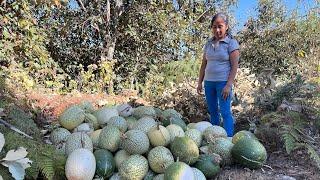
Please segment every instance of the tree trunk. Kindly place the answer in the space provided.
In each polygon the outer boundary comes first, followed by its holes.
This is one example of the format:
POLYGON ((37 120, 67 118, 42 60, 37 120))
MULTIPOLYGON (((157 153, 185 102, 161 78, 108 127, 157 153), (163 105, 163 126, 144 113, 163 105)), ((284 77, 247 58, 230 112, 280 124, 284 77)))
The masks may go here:
MULTIPOLYGON (((113 3, 111 4, 109 0, 107 0, 107 8, 105 16, 106 26, 105 44, 104 47, 101 52, 101 61, 109 61, 113 59, 116 45, 117 39, 119 32, 117 29, 119 18, 123 12, 123 4, 122 0, 111 1, 113 3), (111 5, 116 6, 113 8, 111 8, 111 5)), ((113 79, 112 78, 108 84, 107 90, 109 94, 113 94, 114 90, 113 84, 114 85, 113 79)))
POLYGON ((119 19, 119 18, 123 12, 123 4, 122 0, 116 0, 115 4, 115 8, 113 8, 112 17, 111 16, 111 10, 110 6, 111 6, 110 0, 107 0, 107 9, 105 18, 107 26, 106 28, 107 32, 105 39, 105 46, 103 50, 102 49, 101 59, 102 61, 111 60, 112 60, 114 55, 117 38, 119 32, 117 31, 117 27, 119 19))
POLYGON ((112 60, 114 55, 115 47, 117 39, 115 36, 114 34, 114 36, 106 35, 105 42, 106 40, 104 49, 102 49, 101 54, 101 61, 103 61, 112 60))

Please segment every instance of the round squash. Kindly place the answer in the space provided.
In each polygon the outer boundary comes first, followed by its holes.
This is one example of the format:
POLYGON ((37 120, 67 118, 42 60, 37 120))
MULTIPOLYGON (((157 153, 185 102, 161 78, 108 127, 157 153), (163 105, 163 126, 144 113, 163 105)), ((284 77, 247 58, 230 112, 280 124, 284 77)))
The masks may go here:
POLYGON ((115 169, 115 162, 112 153, 107 150, 103 149, 99 149, 95 151, 94 154, 96 161, 96 174, 100 176, 100 177, 107 178, 111 176, 112 176, 113 172, 115 169))
POLYGON ((235 144, 240 140, 240 139, 250 137, 248 138, 253 138, 257 139, 255 135, 249 131, 243 130, 242 130, 238 132, 232 137, 232 143, 235 144))
POLYGON ((80 108, 80 107, 76 105, 72 105, 63 112, 59 117, 59 123, 65 128, 69 130, 71 130, 78 126, 79 125, 83 122, 85 118, 85 114, 84 110, 80 108))
POLYGON ((201 145, 202 139, 202 135, 200 131, 196 129, 189 129, 185 132, 185 136, 191 138, 197 145, 199 148, 201 145))
POLYGON ((220 170, 220 165, 214 160, 213 156, 203 154, 205 155, 201 155, 199 159, 194 165, 194 167, 200 170, 205 176, 205 177, 210 178, 214 178, 220 170))
POLYGON ((203 133, 203 137, 205 141, 209 143, 213 142, 215 138, 222 137, 227 137, 227 133, 223 127, 214 125, 215 126, 211 126, 205 129, 205 131, 203 133))
POLYGON ((99 124, 97 119, 94 115, 89 113, 85 113, 85 118, 84 122, 91 124, 94 129, 95 130, 99 129, 99 124))
POLYGON ((150 143, 148 137, 143 131, 139 130, 128 130, 123 137, 122 144, 124 150, 131 154, 142 154, 146 153, 149 149, 150 143))
POLYGON ((66 129, 64 128, 56 128, 58 129, 54 129, 50 135, 50 139, 54 145, 61 143, 65 143, 67 139, 68 136, 72 134, 66 129))
POLYGON ((169 125, 165 128, 169 131, 170 135, 170 142, 172 142, 173 141, 175 137, 181 137, 185 136, 185 133, 181 127, 175 124, 171 124, 169 125))
POLYGON ((114 157, 116 165, 116 167, 118 170, 120 166, 122 162, 123 162, 129 158, 130 156, 131 155, 124 150, 120 150, 118 151, 117 152, 114 157))
POLYGON ((93 125, 89 123, 83 123, 81 124, 75 128, 74 128, 73 132, 83 132, 87 134, 90 134, 94 131, 93 126, 93 125))
POLYGON ((216 138, 214 142, 210 144, 209 145, 209 151, 212 153, 219 154, 222 159, 222 165, 231 165, 233 160, 232 159, 231 151, 234 145, 231 141, 231 140, 225 138, 219 137, 220 138, 216 138))
POLYGON ((122 179, 127 180, 139 180, 143 179, 146 175, 148 171, 148 162, 146 158, 141 155, 137 155, 137 154, 131 156, 120 165, 119 170, 119 174, 122 179))
POLYGON ((103 129, 100 129, 96 130, 89 135, 90 139, 91 138, 93 145, 94 148, 98 148, 99 146, 99 137, 102 130, 103 129))
POLYGON ((188 164, 192 164, 196 162, 198 160, 199 154, 199 149, 195 142, 191 139, 187 137, 176 137, 173 141, 170 146, 171 151, 175 158, 179 160, 188 164))
POLYGON ((131 115, 133 111, 133 109, 129 104, 125 103, 123 104, 121 104, 117 106, 117 108, 119 115, 123 117, 127 117, 131 115))
POLYGON ((202 134, 204 132, 206 128, 213 126, 210 122, 206 121, 202 121, 198 122, 194 125, 195 129, 199 130, 202 134))
POLYGON ((195 180, 194 174, 192 169, 190 166, 183 162, 173 162, 165 171, 164 176, 164 180, 195 180))
POLYGON ((109 120, 108 125, 114 126, 118 128, 122 133, 125 133, 126 132, 128 127, 127 122, 128 121, 124 120, 126 119, 120 116, 113 116, 115 117, 111 117, 109 120))
POLYGON ((75 132, 68 136, 65 147, 66 156, 67 155, 71 154, 74 150, 78 149, 83 148, 87 149, 92 152, 93 150, 93 145, 92 141, 89 136, 85 133, 81 132, 75 132))
POLYGON ((156 116, 156 113, 153 107, 149 106, 140 106, 135 108, 134 107, 132 115, 138 119, 139 119, 146 116, 153 118, 157 117, 156 116))
POLYGON ((67 179, 72 180, 92 180, 94 176, 96 168, 96 161, 94 156, 92 152, 86 149, 81 148, 75 150, 68 156, 65 167, 65 172, 67 179))
POLYGON ((256 169, 261 167, 265 162, 267 158, 267 153, 265 147, 257 140, 253 138, 242 138, 234 145, 231 151, 233 159, 242 165, 252 169, 256 169))
POLYGON ((150 129, 148 133, 147 133, 151 144, 155 147, 158 146, 166 146, 170 143, 171 139, 169 131, 163 126, 159 125, 156 127, 152 127, 154 128, 150 129))
POLYGON ((195 180, 206 180, 206 179, 205 175, 198 169, 193 167, 192 168, 195 178, 195 180))
POLYGON ((80 101, 79 107, 83 109, 86 113, 90 113, 94 112, 94 107, 92 103, 89 101, 85 100, 81 102, 80 101))
POLYGON ((152 128, 157 126, 157 124, 155 120, 151 117, 150 117, 146 116, 148 117, 143 117, 138 120, 134 125, 133 129, 136 130, 140 130, 144 132, 144 133, 148 133, 151 128, 152 130, 152 128))
POLYGON ((174 158, 170 150, 165 147, 161 146, 157 146, 149 151, 148 155, 148 159, 149 165, 152 170, 157 173, 164 173, 165 169, 174 162, 174 158))
POLYGON ((103 107, 99 109, 94 112, 93 114, 97 119, 98 122, 101 127, 102 127, 106 126, 109 121, 111 117, 117 116, 119 115, 117 110, 116 108, 108 107, 103 107))
POLYGON ((120 144, 121 138, 121 134, 120 130, 116 127, 112 126, 107 126, 102 129, 102 130, 99 137, 99 147, 102 148, 109 150, 112 152, 114 152, 118 150, 120 144))
POLYGON ((128 128, 128 130, 132 130, 135 125, 135 124, 138 120, 133 116, 130 116, 125 118, 127 122, 128 128))

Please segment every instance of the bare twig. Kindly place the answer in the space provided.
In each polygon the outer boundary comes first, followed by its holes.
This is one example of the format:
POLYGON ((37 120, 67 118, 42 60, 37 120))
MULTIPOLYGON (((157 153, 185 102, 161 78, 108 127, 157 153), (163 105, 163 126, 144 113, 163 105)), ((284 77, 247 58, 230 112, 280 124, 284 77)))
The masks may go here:
POLYGON ((266 167, 272 170, 273 172, 273 168, 271 166, 267 165, 264 164, 263 167, 266 167))
POLYGON ((3 124, 5 127, 9 128, 14 131, 27 137, 31 139, 33 139, 33 138, 20 130, 12 125, 1 119, 0 120, 0 124, 3 124))
POLYGON ((86 9, 82 1, 81 0, 77 0, 77 2, 81 7, 85 12, 86 10, 86 9))
POLYGON ((111 1, 107 0, 107 4, 106 15, 106 22, 108 25, 111 19, 110 6, 110 2, 111 1))
POLYGON ((210 7, 200 15, 197 19, 192 22, 192 24, 198 21, 210 10, 211 10, 212 7, 210 7))
POLYGON ((317 143, 315 139, 310 136, 306 134, 301 130, 298 128, 294 128, 297 132, 298 130, 298 134, 299 132, 305 139, 303 140, 312 144, 316 144, 317 143))

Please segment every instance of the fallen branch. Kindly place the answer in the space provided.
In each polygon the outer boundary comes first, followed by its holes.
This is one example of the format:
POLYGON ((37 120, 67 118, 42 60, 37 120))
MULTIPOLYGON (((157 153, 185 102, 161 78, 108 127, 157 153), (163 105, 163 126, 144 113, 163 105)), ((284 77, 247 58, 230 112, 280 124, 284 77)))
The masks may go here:
POLYGON ((25 133, 20 130, 12 125, 1 119, 0 120, 0 124, 2 124, 6 127, 9 128, 14 131, 27 137, 31 139, 34 139, 32 137, 25 133))

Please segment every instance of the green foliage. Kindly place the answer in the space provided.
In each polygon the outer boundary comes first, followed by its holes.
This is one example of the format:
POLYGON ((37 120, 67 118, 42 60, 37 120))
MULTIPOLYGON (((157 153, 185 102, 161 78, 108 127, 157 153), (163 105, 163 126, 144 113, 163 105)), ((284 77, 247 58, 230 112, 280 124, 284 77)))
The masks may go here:
POLYGON ((307 144, 303 145, 306 147, 304 148, 307 148, 308 153, 311 159, 314 160, 314 161, 316 164, 319 170, 320 168, 320 156, 318 152, 317 154, 317 152, 311 145, 307 144))
MULTIPOLYGON (((33 139, 27 138, 8 128, 4 126, 0 126, 0 131, 4 134, 6 141, 5 145, 2 152, 0 154, 1 157, 5 156, 6 152, 12 149, 17 149, 18 147, 22 147, 26 148, 28 153, 27 157, 32 161, 31 167, 26 169, 26 177, 29 179, 36 179, 40 171, 48 179, 62 179, 59 177, 63 177, 64 169, 64 165, 66 160, 65 156, 57 153, 55 147, 52 145, 42 143, 43 138, 39 129, 33 120, 31 115, 27 113, 22 109, 15 105, 14 101, 9 103, 5 100, 8 98, 2 98, 1 103, 7 115, 2 118, 15 127, 29 135, 33 137, 33 139)), ((1 175, 6 179, 7 175, 11 176, 7 168, 0 168, 1 175)))
POLYGON ((173 61, 163 64, 160 66, 152 66, 152 68, 146 77, 146 81, 144 86, 140 87, 142 91, 142 95, 151 99, 156 98, 162 95, 165 90, 170 88, 173 89, 177 88, 178 85, 184 82, 188 82, 193 81, 197 79, 200 66, 200 61, 190 60, 182 60, 180 61, 173 61))
MULTIPOLYGON (((119 91, 125 88, 140 90, 143 94, 153 84, 150 82, 163 82, 180 81, 182 74, 178 76, 171 76, 169 66, 181 65, 180 61, 192 61, 200 58, 205 40, 209 37, 211 32, 208 28, 211 16, 219 9, 228 12, 230 5, 234 5, 236 1, 178 1, 174 3, 167 1, 124 1, 120 9, 114 1, 110 1, 110 12, 106 1, 83 1, 83 7, 79 5, 72 8, 64 6, 66 1, 55 1, 45 2, 21 0, 21 1, 9 1, 1 5, 0 11, 3 25, 0 43, 0 61, 6 81, 10 84, 19 85, 26 89, 41 85, 56 90, 69 91, 76 90, 90 92, 108 91, 110 93, 119 91), (169 76, 164 72, 163 76, 153 74, 162 70, 169 71, 169 76), (113 47, 114 51, 111 58, 106 58, 113 47)), ((278 0, 259 1, 257 19, 251 19, 247 24, 247 29, 236 36, 242 44, 241 54, 243 66, 249 67, 254 72, 261 72, 262 68, 269 67, 275 69, 277 76, 283 73, 290 75, 300 73, 314 76, 314 71, 304 71, 310 67, 317 67, 316 60, 319 35, 319 17, 312 10, 306 17, 299 17, 293 13, 285 13, 284 8, 278 0)), ((186 69, 188 76, 190 70, 194 75, 199 70, 191 69, 186 69)), ((233 26, 233 19, 231 14, 231 26, 233 26)), ((163 87, 158 88, 163 92, 163 87)))
POLYGON ((3 73, 7 79, 9 85, 13 84, 17 86, 29 89, 36 86, 37 84, 44 85, 46 81, 58 81, 59 77, 57 74, 57 64, 54 62, 46 48, 47 39, 45 30, 39 27, 37 19, 34 18, 32 10, 31 11, 32 6, 28 1, 24 0, 22 1, 6 1, 6 3, 2 3, 0 7, 0 15, 2 24, 0 42, 0 63, 2 67, 3 73))
POLYGON ((242 44, 241 55, 241 62, 242 66, 249 67, 254 73, 259 73, 266 68, 270 68, 275 70, 275 75, 279 76, 281 74, 289 77, 296 74, 306 74, 305 67, 310 67, 309 71, 315 72, 317 62, 316 58, 312 58, 312 56, 318 56, 314 53, 319 45, 318 39, 320 38, 319 27, 320 24, 319 17, 316 12, 311 10, 306 16, 300 17, 294 12, 289 13, 285 13, 285 9, 280 0, 260 0, 258 7, 258 18, 249 20, 246 25, 246 29, 241 32, 238 36, 238 38, 242 44))
POLYGON ((32 118, 33 117, 22 110, 22 109, 16 106, 12 106, 7 108, 8 113, 7 117, 5 119, 6 121, 20 130, 31 136, 37 140, 41 140, 41 133, 39 129, 36 124, 32 118))
POLYGON ((124 88, 135 89, 145 88, 145 82, 150 81, 145 74, 153 74, 154 66, 159 68, 168 62, 180 60, 196 60, 201 54, 205 40, 209 35, 208 27, 211 15, 216 11, 215 7, 219 6, 226 9, 236 1, 231 0, 222 2, 218 1, 211 2, 205 1, 198 1, 190 3, 181 1, 174 5, 172 2, 154 1, 123 1, 122 10, 118 8, 114 1, 110 1, 110 20, 108 17, 108 4, 104 1, 84 1, 83 6, 77 6, 74 8, 64 7, 56 8, 51 11, 37 11, 40 27, 50 27, 48 32, 49 38, 48 49, 55 60, 63 69, 67 73, 66 78, 65 89, 69 90, 73 89, 77 89, 81 91, 92 92, 107 90, 111 92, 120 90, 124 88), (110 61, 114 62, 111 69, 103 72, 103 65, 104 61, 110 61), (114 49, 114 56, 106 58, 112 48, 114 49), (93 66, 99 67, 92 70, 93 66), (112 80, 104 80, 105 77, 112 80))
MULTIPOLYGON (((153 89, 154 93, 156 89, 155 86, 160 84, 159 91, 159 95, 163 91, 163 87, 160 82, 163 81, 165 85, 172 81, 180 81, 180 79, 174 80, 175 76, 171 75, 172 69, 178 65, 185 66, 176 70, 187 68, 185 72, 194 74, 199 72, 197 68, 192 66, 186 67, 189 65, 196 64, 194 61, 201 57, 202 49, 206 39, 210 36, 210 32, 208 28, 211 16, 216 11, 215 6, 220 3, 221 4, 234 3, 233 1, 225 1, 225 3, 218 1, 213 2, 201 1, 194 2, 191 4, 185 1, 179 1, 177 7, 170 2, 154 1, 149 4, 147 2, 141 3, 133 3, 132 9, 128 11, 128 18, 120 22, 126 25, 124 31, 120 35, 121 41, 116 45, 117 50, 115 55, 119 60, 116 64, 116 75, 122 74, 117 83, 124 84, 123 88, 139 88, 143 86, 142 94, 148 96, 149 93, 144 93, 144 90, 153 89), (161 74, 162 70, 166 72, 161 74)), ((176 73, 174 74, 181 76, 175 78, 182 78, 183 74, 176 73)))
POLYGON ((64 165, 67 158, 62 155, 56 153, 54 146, 45 144, 34 140, 27 139, 16 133, 12 131, 9 131, 4 134, 5 135, 6 143, 4 149, 5 153, 6 152, 11 149, 15 149, 19 147, 25 147, 28 152, 28 158, 32 161, 31 167, 26 169, 27 178, 36 179, 41 171, 44 174, 46 178, 50 179, 54 179, 54 175, 59 176, 63 175, 64 171, 64 165))
POLYGON ((290 81, 289 81, 280 87, 273 93, 271 103, 272 101, 273 106, 276 107, 280 105, 283 100, 291 101, 296 95, 300 90, 303 84, 304 84, 304 80, 303 80, 301 75, 299 75, 293 79, 290 81))
MULTIPOLYGON (((282 136, 284 140, 284 142, 285 148, 287 153, 290 154, 296 147, 295 141, 296 141, 294 137, 290 134, 292 133, 284 133, 282 136)), ((291 128, 287 127, 283 127, 284 130, 288 132, 291 130, 287 130, 291 128)))
MULTIPOLYGON (((200 61, 190 60, 185 60, 181 61, 174 61, 164 65, 162 69, 161 67, 161 71, 164 72, 164 75, 163 75, 165 83, 171 83, 169 82, 177 83, 181 83, 187 81, 185 80, 189 80, 193 79, 196 80, 198 77, 198 75, 200 67, 200 61)), ((168 85, 170 84, 165 84, 168 85)))
POLYGON ((279 105, 285 100, 290 102, 296 97, 298 97, 302 95, 301 90, 302 90, 302 86, 306 84, 305 83, 304 79, 301 78, 303 77, 299 75, 293 79, 289 80, 287 80, 284 84, 272 89, 269 87, 264 87, 263 91, 258 93, 260 93, 260 97, 256 98, 257 105, 261 108, 268 110, 276 110, 279 105), (268 89, 272 92, 269 94, 264 94, 262 93, 268 89), (261 95, 265 95, 267 96, 262 102, 261 96, 261 95))
POLYGON ((56 153, 55 151, 50 150, 42 153, 42 157, 37 160, 39 160, 37 163, 41 173, 49 180, 60 179, 66 179, 65 176, 65 169, 64 169, 66 161, 66 157, 64 155, 56 153))
POLYGON ((304 128, 307 124, 305 119, 301 119, 303 118, 297 113, 291 113, 287 114, 289 117, 293 122, 292 124, 285 124, 281 125, 281 131, 282 137, 284 141, 285 148, 288 154, 293 153, 291 152, 299 148, 303 148, 306 149, 310 157, 316 164, 319 169, 320 169, 320 156, 317 152, 315 147, 314 144, 316 144, 316 141, 304 132, 304 128))

